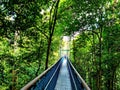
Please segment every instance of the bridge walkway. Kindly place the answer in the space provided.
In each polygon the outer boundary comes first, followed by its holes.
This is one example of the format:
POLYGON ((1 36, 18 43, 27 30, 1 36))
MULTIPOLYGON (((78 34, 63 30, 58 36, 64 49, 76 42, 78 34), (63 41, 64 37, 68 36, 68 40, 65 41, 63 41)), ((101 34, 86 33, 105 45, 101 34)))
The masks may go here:
POLYGON ((67 65, 67 61, 65 58, 64 60, 61 67, 57 81, 55 88, 55 90, 72 90, 70 79, 70 77, 67 65))

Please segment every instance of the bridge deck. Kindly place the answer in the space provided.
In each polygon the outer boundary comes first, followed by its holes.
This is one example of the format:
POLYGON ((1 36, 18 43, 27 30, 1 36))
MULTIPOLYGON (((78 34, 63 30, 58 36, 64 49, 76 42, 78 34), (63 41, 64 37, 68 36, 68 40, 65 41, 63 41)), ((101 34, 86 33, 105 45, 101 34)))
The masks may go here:
POLYGON ((72 90, 70 79, 70 78, 67 66, 67 60, 65 58, 64 60, 61 67, 58 78, 56 85, 54 90, 72 90))

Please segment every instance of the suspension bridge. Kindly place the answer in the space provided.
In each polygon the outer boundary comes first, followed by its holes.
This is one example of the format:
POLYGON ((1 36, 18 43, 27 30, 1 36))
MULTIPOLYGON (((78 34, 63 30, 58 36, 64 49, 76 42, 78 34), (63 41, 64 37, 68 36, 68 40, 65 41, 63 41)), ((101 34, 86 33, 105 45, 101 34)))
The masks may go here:
POLYGON ((70 54, 69 49, 70 51, 70 38, 67 36, 65 36, 61 39, 63 39, 63 44, 60 45, 62 45, 60 49, 60 54, 61 58, 52 66, 46 70, 41 74, 33 80, 31 81, 20 90, 90 90, 90 89, 83 79, 76 70, 68 58, 70 54))
POLYGON ((59 60, 58 61, 58 62, 45 71, 40 75, 26 85, 20 90, 90 90, 90 88, 88 86, 76 70, 70 61, 65 55, 64 57, 63 57, 59 60))

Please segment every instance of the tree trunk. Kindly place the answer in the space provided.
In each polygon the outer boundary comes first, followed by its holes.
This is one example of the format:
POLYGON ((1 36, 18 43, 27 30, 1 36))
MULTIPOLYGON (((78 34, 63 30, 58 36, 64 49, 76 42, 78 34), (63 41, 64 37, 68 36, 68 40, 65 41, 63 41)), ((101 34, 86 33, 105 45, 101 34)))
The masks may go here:
POLYGON ((38 49, 38 53, 37 56, 39 64, 38 62, 38 68, 35 75, 38 76, 38 73, 40 69, 41 63, 41 57, 40 59, 41 55, 41 50, 42 46, 41 48, 42 39, 41 38, 40 44, 38 49))
POLYGON ((17 50, 18 44, 17 42, 19 38, 19 30, 15 30, 14 37, 14 62, 13 60, 14 63, 12 73, 12 90, 16 90, 16 87, 15 87, 17 83, 17 77, 18 79, 15 68, 17 66, 15 65, 16 63, 17 50))
MULTIPOLYGON (((75 55, 76 57, 76 53, 75 46, 76 48, 75 44, 76 46, 75 41, 73 37, 72 46, 73 54, 73 58, 75 65, 77 63, 76 60, 75 55)), ((70 31, 72 32, 72 36, 74 37, 74 31, 70 31)))
MULTIPOLYGON (((92 33, 92 39, 93 37, 92 44, 92 49, 93 47, 92 54, 92 64, 93 62, 92 73, 94 71, 93 67, 96 67, 97 69, 95 62, 95 36, 93 30, 92 33)), ((91 86, 91 90, 95 88, 96 86, 94 82, 94 77, 94 76, 90 78, 93 78, 92 81, 91 86)))
POLYGON ((102 87, 101 77, 102 79, 102 70, 101 66, 102 54, 102 26, 99 31, 100 31, 99 42, 99 64, 98 77, 99 87, 98 85, 98 90, 102 90, 101 85, 102 87))
POLYGON ((50 19, 49 19, 49 38, 48 38, 47 54, 46 54, 46 63, 45 63, 45 70, 48 68, 48 60, 49 60, 50 48, 51 48, 52 38, 53 37, 53 34, 55 29, 56 21, 57 21, 57 11, 58 11, 59 2, 60 0, 56 0, 55 4, 53 4, 52 9, 50 10, 50 19), (54 9, 53 7, 55 7, 54 9), (54 5, 56 5, 54 6, 54 5))
POLYGON ((12 90, 16 90, 16 86, 18 81, 18 76, 16 75, 16 71, 14 70, 12 70, 12 90))
POLYGON ((48 67, 48 62, 50 51, 51 44, 52 40, 52 36, 51 35, 48 41, 47 53, 45 66, 45 71, 48 67))

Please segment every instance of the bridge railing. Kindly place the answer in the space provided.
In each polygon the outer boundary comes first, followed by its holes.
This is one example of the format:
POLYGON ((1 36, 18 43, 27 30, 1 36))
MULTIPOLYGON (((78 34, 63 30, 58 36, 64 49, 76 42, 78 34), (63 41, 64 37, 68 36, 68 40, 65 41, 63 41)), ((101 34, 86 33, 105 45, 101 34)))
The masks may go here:
MULTIPOLYGON (((78 81, 79 79, 81 83, 85 89, 86 90, 91 90, 84 80, 77 71, 70 61, 68 60, 70 65, 68 66, 72 68, 70 69, 74 69, 70 71, 72 72, 73 71, 75 72, 71 74, 74 74, 74 75, 73 76, 76 81, 78 78, 78 81), (77 79, 75 79, 75 75, 74 77, 75 74, 78 76, 76 77, 77 79)), ((80 87, 77 87, 81 84, 77 85, 73 85, 74 87, 72 88, 75 88, 75 90, 79 90, 80 87), (78 89, 76 89, 76 88, 77 88, 78 89)), ((73 80, 73 84, 74 83, 77 81, 74 82, 73 80)), ((77 83, 78 83, 79 82, 77 82, 77 83)), ((81 89, 80 88, 80 90, 81 90, 81 89)))

